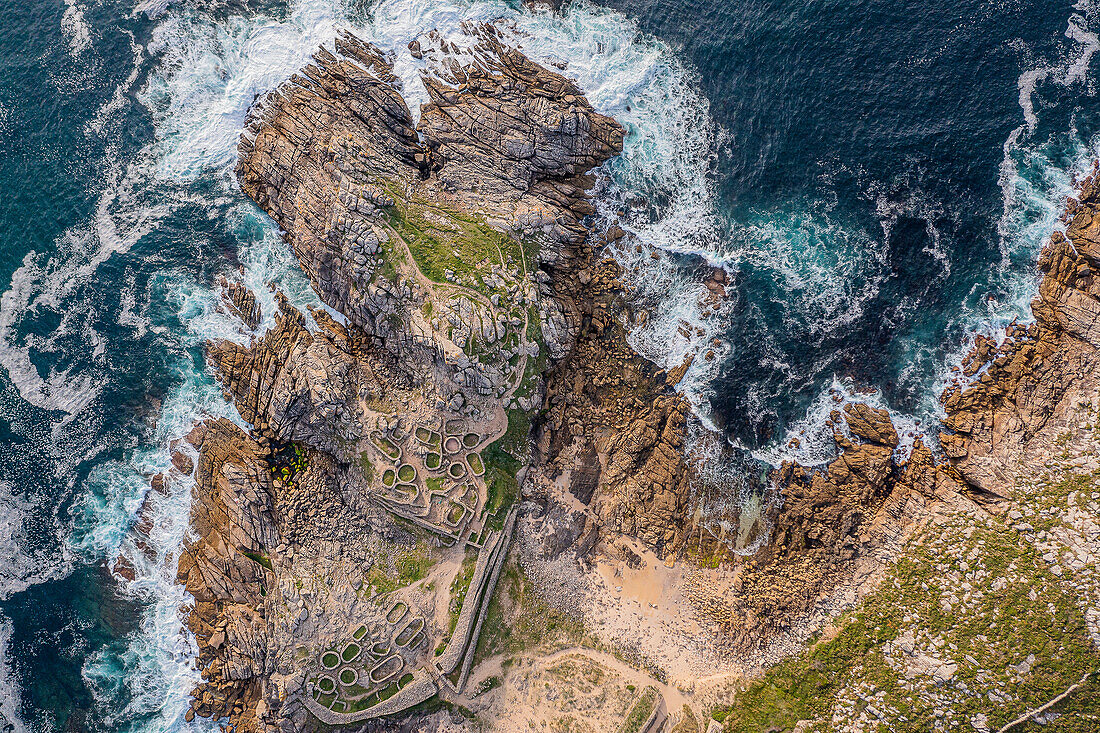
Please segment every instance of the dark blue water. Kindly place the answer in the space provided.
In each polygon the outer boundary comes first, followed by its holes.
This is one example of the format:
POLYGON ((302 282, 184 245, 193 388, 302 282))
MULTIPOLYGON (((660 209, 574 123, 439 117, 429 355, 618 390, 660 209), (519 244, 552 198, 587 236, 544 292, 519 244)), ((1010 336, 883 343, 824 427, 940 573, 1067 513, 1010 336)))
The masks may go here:
POLYGON ((576 6, 565 19, 532 16, 498 1, 422 7, 404 0, 346 7, 327 0, 192 8, 176 4, 154 18, 115 0, 0 2, 0 406, 0 551, 11 559, 0 570, 0 730, 179 730, 194 675, 177 608, 184 599, 171 578, 187 515, 188 486, 154 502, 153 555, 144 557, 127 536, 153 474, 167 466, 166 444, 204 414, 231 414, 203 368, 199 344, 215 334, 244 338, 215 308, 215 277, 240 271, 256 287, 273 280, 300 302, 311 298, 271 225, 235 190, 230 173, 237 129, 252 97, 284 79, 342 22, 396 50, 428 27, 456 28, 462 18, 512 17, 533 57, 563 61, 601 109, 621 117, 632 131, 626 154, 612 168, 609 196, 646 243, 674 252, 641 277, 652 283, 653 326, 636 340, 653 358, 677 364, 690 345, 671 337, 681 316, 723 342, 719 360, 699 364, 687 382, 700 411, 731 441, 774 460, 786 434, 814 422, 815 404, 835 380, 845 389, 870 389, 897 413, 932 420, 938 380, 974 331, 993 331, 1027 310, 1035 257, 1078 173, 1095 154, 1094 12, 1052 2, 617 2, 576 6), (731 271, 731 304, 715 319, 680 309, 693 260, 683 252, 699 252, 731 271), (106 569, 121 552, 137 565, 137 581, 119 581, 106 569))
MULTIPOLYGON (((1082 29, 1093 27, 1095 11, 1079 12, 1070 2, 890 1, 708 3, 647 1, 609 4, 638 18, 641 29, 667 40, 696 71, 715 122, 726 135, 715 171, 724 245, 753 250, 757 256, 737 256, 742 305, 725 330, 733 351, 713 385, 716 416, 744 443, 755 446, 775 438, 820 390, 823 375, 838 375, 854 384, 879 388, 887 403, 903 412, 925 412, 930 385, 949 354, 983 315, 1002 320, 1020 282, 1012 274, 1028 271, 1040 238, 1006 215, 1003 173, 1006 140, 1025 122, 1017 85, 1025 72, 1054 66, 1060 76, 1088 47, 1065 38, 1070 18, 1082 29), (789 239, 789 251, 775 240, 789 239)), ((1066 83, 1046 79, 1034 94, 1039 126, 1023 133, 1007 154, 1015 161, 1041 150, 1042 165, 1068 169, 1098 129, 1094 82, 1088 76, 1066 83)), ((1053 192, 1042 185, 1010 205, 1028 221, 1040 216, 1053 192)), ((1039 183, 1030 170, 1013 175, 1039 183)))

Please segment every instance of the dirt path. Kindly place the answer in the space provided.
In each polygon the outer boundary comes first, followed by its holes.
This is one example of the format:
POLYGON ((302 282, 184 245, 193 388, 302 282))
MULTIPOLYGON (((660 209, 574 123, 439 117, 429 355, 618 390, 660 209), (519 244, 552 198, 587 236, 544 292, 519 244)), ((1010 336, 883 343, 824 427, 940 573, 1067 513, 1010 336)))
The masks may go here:
MULTIPOLYGON (((677 687, 660 682, 644 672, 637 669, 618 658, 608 653, 577 646, 571 646, 545 656, 529 655, 526 658, 534 662, 541 668, 545 669, 560 660, 575 655, 584 656, 611 670, 641 690, 648 685, 654 686, 664 698, 669 716, 676 714, 686 705, 691 709, 697 720, 704 721, 705 717, 692 696, 687 695, 677 687)), ((485 660, 479 664, 468 680, 463 693, 455 696, 455 701, 466 706, 475 705, 475 698, 470 695, 470 691, 477 690, 484 681, 494 676, 504 679, 503 660, 507 655, 499 654, 485 660)))

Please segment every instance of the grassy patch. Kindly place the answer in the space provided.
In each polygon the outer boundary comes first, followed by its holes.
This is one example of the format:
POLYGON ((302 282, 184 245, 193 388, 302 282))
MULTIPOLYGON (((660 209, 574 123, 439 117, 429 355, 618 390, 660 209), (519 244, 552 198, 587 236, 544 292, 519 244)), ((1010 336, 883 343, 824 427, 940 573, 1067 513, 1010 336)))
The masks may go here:
POLYGON ((369 483, 373 482, 375 475, 375 470, 373 465, 369 458, 369 454, 366 450, 360 453, 359 460, 361 470, 365 481, 369 483))
POLYGON ((494 529, 502 529, 504 516, 518 495, 519 488, 516 476, 523 464, 521 459, 526 457, 530 427, 530 420, 526 413, 520 410, 508 410, 509 423, 506 433, 498 440, 484 449, 481 454, 484 471, 484 479, 488 487, 488 499, 485 510, 493 516, 489 523, 494 529))
POLYGON ((647 686, 631 709, 620 728, 620 733, 637 733, 652 714, 657 701, 658 692, 654 686, 647 686))
POLYGON ((358 656, 362 648, 354 642, 347 645, 340 655, 344 662, 350 662, 358 656))
POLYGON ((424 578, 428 570, 436 562, 430 556, 429 548, 426 543, 421 542, 414 549, 397 554, 393 561, 393 569, 383 568, 376 565, 370 572, 368 576, 369 583, 376 587, 379 593, 387 593, 412 584, 424 578))
MULTIPOLYGON (((725 721, 726 730, 744 733, 791 730, 799 720, 819 721, 821 725, 807 730, 824 730, 835 709, 843 703, 846 717, 855 717, 870 706, 896 730, 911 729, 915 721, 933 720, 936 710, 950 711, 949 719, 962 723, 984 714, 992 731, 1059 694, 1088 671, 1100 669, 1100 656, 1093 647, 1073 592, 1053 575, 1031 546, 995 518, 976 528, 966 519, 925 534, 890 571, 880 588, 856 610, 838 621, 839 633, 775 667, 736 696, 732 705, 715 712, 714 718, 725 721), (911 656, 892 647, 903 633, 915 638, 918 652, 958 666, 956 674, 947 682, 935 683, 928 673, 906 675, 911 656), (1029 655, 1033 661, 1021 672, 1017 668, 1029 655)), ((1062 715, 1043 729, 1050 731, 1083 730, 1085 710, 1100 710, 1100 686, 1093 680, 1058 707, 1062 715)))
POLYGON ((269 570, 273 568, 270 558, 266 554, 249 551, 242 551, 242 554, 246 557, 269 570))
POLYGON ((387 210, 390 225, 403 239, 421 271, 431 280, 441 283, 447 283, 445 271, 449 270, 482 292, 489 293, 493 289, 486 287, 483 276, 494 263, 507 269, 509 258, 517 263, 525 263, 527 258, 520 243, 500 233, 477 218, 422 201, 416 201, 409 204, 399 203, 387 210))
POLYGON ((490 603, 475 652, 475 666, 485 659, 500 653, 514 656, 526 650, 554 643, 578 644, 586 640, 582 622, 551 607, 537 596, 530 582, 516 563, 510 560, 504 568, 490 603))
POLYGON ((691 707, 685 704, 682 708, 680 721, 676 725, 669 733, 699 733, 699 723, 691 707))
POLYGON ((447 634, 448 638, 453 634, 467 593, 471 582, 477 558, 477 552, 467 547, 465 556, 459 570, 451 584, 448 611, 449 620, 447 634))

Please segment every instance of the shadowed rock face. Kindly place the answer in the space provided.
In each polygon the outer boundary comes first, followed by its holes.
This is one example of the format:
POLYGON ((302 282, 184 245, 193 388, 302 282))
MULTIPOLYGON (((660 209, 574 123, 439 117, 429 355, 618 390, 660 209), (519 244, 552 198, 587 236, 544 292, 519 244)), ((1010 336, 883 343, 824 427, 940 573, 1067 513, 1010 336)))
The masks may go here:
POLYGON ((247 555, 260 556, 277 543, 271 482, 262 447, 229 420, 222 419, 201 423, 186 439, 199 452, 191 525, 198 538, 187 544, 178 564, 178 579, 195 599, 187 624, 199 643, 200 652, 197 662, 208 682, 195 691, 195 705, 187 716, 225 714, 237 707, 252 709, 260 698, 261 679, 267 674, 267 627, 263 620, 262 602, 263 568, 247 555))
MULTIPOLYGON (((278 223, 319 297, 345 320, 315 310, 310 319, 279 296, 275 327, 245 346, 225 340, 206 345, 209 362, 252 433, 224 420, 204 422, 187 439, 198 453, 192 523, 197 537, 186 546, 177 572, 196 600, 187 623, 197 638, 202 676, 190 715, 227 718, 240 733, 309 730, 298 644, 335 645, 326 614, 357 603, 350 583, 311 607, 286 567, 345 582, 373 562, 371 539, 399 532, 366 492, 373 470, 360 451, 380 423, 368 403, 398 395, 434 417, 469 405, 455 384, 469 375, 469 355, 442 342, 448 324, 431 325, 426 292, 439 285, 385 272, 396 256, 397 228, 412 212, 438 227, 474 219, 538 249, 538 262, 525 275, 536 298, 522 303, 537 321, 547 356, 523 409, 541 408, 531 427, 532 448, 522 471, 527 549, 544 559, 581 559, 617 533, 634 537, 663 558, 678 554, 690 533, 691 472, 683 457, 688 404, 672 391, 683 369, 667 374, 630 350, 618 314, 626 305, 616 263, 601 256, 584 221, 592 213, 589 171, 622 150, 623 129, 593 109, 573 83, 503 46, 493 28, 482 27, 472 48, 460 48, 432 33, 418 41, 416 53, 430 62, 424 81, 431 100, 415 123, 387 60, 377 49, 349 35, 255 106, 240 144, 239 185, 278 223), (283 484, 272 479, 273 451, 291 442, 305 447, 311 465, 302 480, 283 484)), ((1099 291, 1091 271, 1100 261, 1100 195, 1091 181, 1067 211, 1067 236, 1056 234, 1042 255, 1043 280, 1034 327, 1015 329, 1003 345, 980 341, 962 371, 975 382, 945 391, 944 462, 918 439, 906 459, 899 458, 900 437, 886 412, 854 403, 834 412, 836 459, 817 470, 787 463, 772 475, 783 502, 766 510, 774 530, 766 548, 738 566, 724 631, 745 647, 789 626, 842 580, 892 556, 907 531, 937 503, 968 495, 990 506, 1014 479, 1021 455, 1053 450, 1052 431, 1080 398, 1096 391, 1099 291)), ((224 283, 226 306, 254 330, 261 316, 254 296, 237 284, 224 283)), ((479 382, 466 392, 487 412, 517 410, 518 401, 479 382)), ((458 667, 458 650, 443 653, 458 667)))
POLYGON ((585 174, 622 150, 623 129, 616 121, 595 112, 573 83, 501 45, 490 26, 479 29, 479 43, 462 65, 449 56, 461 50, 440 39, 423 53, 441 69, 422 77, 432 101, 423 108, 416 128, 389 65, 377 49, 347 33, 335 42, 338 57, 321 48, 313 63, 253 108, 240 143, 237 175, 243 191, 263 207, 284 229, 298 259, 322 299, 370 335, 386 336, 384 295, 371 288, 378 237, 368 229, 355 228, 356 213, 367 214, 400 198, 423 197, 442 201, 461 210, 478 214, 518 235, 537 235, 544 240, 543 264, 561 263, 563 247, 580 247, 587 233, 578 221, 593 211, 585 193, 594 181, 585 174))
POLYGON ((240 184, 286 231, 294 250, 322 299, 369 335, 381 340, 395 336, 385 317, 395 311, 388 288, 373 281, 377 235, 354 227, 357 216, 386 204, 401 186, 403 198, 433 200, 481 215, 519 237, 537 237, 546 293, 556 305, 541 326, 554 362, 548 375, 547 414, 536 460, 555 476, 572 471, 575 438, 595 440, 605 466, 590 516, 604 526, 632 534, 664 552, 678 547, 689 490, 683 452, 683 429, 688 410, 681 398, 662 394, 669 387, 651 364, 627 347, 624 331, 613 316, 623 297, 615 262, 598 258, 580 221, 594 211, 585 192, 595 181, 586 173, 622 150, 623 129, 617 122, 596 112, 572 82, 502 45, 491 27, 481 27, 475 49, 460 49, 430 33, 418 51, 438 70, 422 77, 432 101, 423 107, 416 131, 389 67, 374 48, 347 34, 336 42, 340 57, 321 51, 309 67, 256 107, 240 144, 240 184), (462 64, 452 57, 462 51, 462 64))

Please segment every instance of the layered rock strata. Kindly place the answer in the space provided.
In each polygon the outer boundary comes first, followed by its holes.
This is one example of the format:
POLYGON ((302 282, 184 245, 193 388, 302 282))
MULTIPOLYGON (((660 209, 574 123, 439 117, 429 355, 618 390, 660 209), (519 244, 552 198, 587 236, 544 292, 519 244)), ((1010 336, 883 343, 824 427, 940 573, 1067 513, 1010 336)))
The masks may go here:
MULTIPOLYGON (((189 713, 228 721, 236 731, 310 730, 399 714, 433 696, 457 700, 475 662, 477 643, 517 525, 526 561, 569 570, 550 584, 574 602, 607 588, 583 573, 600 564, 651 571, 650 560, 712 559, 690 517, 694 475, 684 456, 689 405, 673 391, 687 366, 667 374, 628 348, 622 314, 629 311, 616 262, 601 256, 601 246, 624 235, 590 231, 592 170, 622 150, 623 129, 594 110, 574 84, 503 44, 492 27, 479 27, 466 48, 430 32, 409 50, 428 64, 422 80, 430 100, 414 117, 386 55, 348 33, 252 109, 239 148, 239 184, 277 223, 326 309, 298 309, 279 293, 273 327, 258 336, 207 344, 206 357, 249 430, 225 420, 204 422, 177 448, 176 469, 195 479, 192 539, 179 560, 179 578, 196 600, 189 616, 203 679, 189 713)), ((887 412, 839 399, 831 419, 837 456, 821 468, 786 464, 769 476, 782 500, 763 509, 772 534, 757 554, 735 559, 719 541, 720 583, 700 570, 683 584, 686 603, 655 623, 706 629, 743 650, 773 640, 844 584, 867 581, 897 554, 908 533, 943 503, 965 502, 991 511, 1057 447, 1080 405, 1096 403, 1100 304, 1100 185, 1089 179, 1040 258, 1043 278, 1032 327, 1013 327, 1002 344, 980 339, 944 400, 942 456, 919 439, 906 448, 887 412)), ((256 297, 239 283, 223 280, 224 306, 252 335, 264 320, 256 297)), ((725 278, 716 273, 705 285, 716 301, 725 296, 725 278)))

